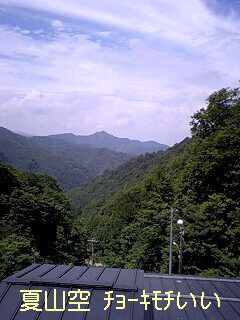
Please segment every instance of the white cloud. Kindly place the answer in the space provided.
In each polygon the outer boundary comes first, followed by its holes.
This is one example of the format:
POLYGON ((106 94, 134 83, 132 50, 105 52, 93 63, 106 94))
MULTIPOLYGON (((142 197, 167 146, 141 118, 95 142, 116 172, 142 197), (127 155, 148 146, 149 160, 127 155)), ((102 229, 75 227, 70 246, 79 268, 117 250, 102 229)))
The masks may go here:
POLYGON ((99 31, 95 32, 96 35, 103 38, 108 38, 115 33, 111 32, 113 31, 99 31))
POLYGON ((173 0, 169 1, 163 0, 156 1, 138 0, 132 0, 131 2, 114 0, 110 2, 108 0, 94 1, 83 0, 80 2, 77 0, 50 0, 52 1, 44 0, 40 1, 36 0, 6 0, 0 0, 0 3, 7 5, 13 5, 42 10, 53 13, 71 17, 82 18, 105 24, 122 28, 134 30, 146 33, 153 33, 160 35, 165 35, 179 41, 185 41, 194 40, 191 35, 196 33, 200 35, 206 32, 215 31, 216 26, 233 31, 234 29, 233 22, 216 16, 209 11, 203 1, 199 0, 181 1, 183 0, 173 0))
POLYGON ((60 20, 53 20, 52 23, 52 27, 60 31, 64 31, 66 28, 62 21, 60 20))
POLYGON ((43 34, 43 29, 38 29, 33 31, 34 34, 39 35, 43 34))
POLYGON ((0 102, 1 122, 15 130, 27 131, 39 134, 55 132, 72 131, 76 133, 89 133, 101 129, 132 138, 153 139, 172 144, 188 134, 188 123, 193 112, 203 105, 205 99, 209 93, 223 86, 237 85, 240 72, 240 23, 232 18, 214 15, 200 0, 183 1, 179 0, 140 1, 134 0, 129 3, 116 1, 76 1, 72 0, 28 1, 0 0, 2 4, 15 5, 44 10, 49 13, 61 14, 61 18, 52 19, 49 23, 57 32, 47 34, 42 28, 27 31, 23 28, 0 26, 0 53, 4 58, 0 59, 0 69, 1 91, 5 98, 0 102), (82 22, 82 18, 103 24, 100 29, 89 26, 88 34, 78 33, 77 31, 82 22), (77 18, 69 28, 69 17, 77 18), (41 40, 36 37, 31 34, 41 35, 41 40), (92 41, 97 36, 102 40, 92 41))

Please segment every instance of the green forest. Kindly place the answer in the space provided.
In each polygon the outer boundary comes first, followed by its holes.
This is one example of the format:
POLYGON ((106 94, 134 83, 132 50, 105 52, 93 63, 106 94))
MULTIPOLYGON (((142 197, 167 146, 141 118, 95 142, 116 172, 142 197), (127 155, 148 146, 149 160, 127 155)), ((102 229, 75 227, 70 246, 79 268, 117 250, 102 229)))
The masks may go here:
POLYGON ((6 166, 0 163, 0 267, 0 279, 10 275, 17 271, 37 262, 71 264, 83 264, 86 253, 86 243, 83 235, 81 226, 75 223, 76 219, 71 212, 68 199, 54 179, 46 175, 37 175, 30 173, 22 173, 9 166, 6 166))
MULTIPOLYGON (((87 259, 86 244, 87 237, 95 237, 100 241, 97 247, 96 261, 110 267, 140 268, 147 272, 168 273, 170 207, 179 210, 174 219, 174 242, 179 242, 179 231, 176 222, 178 218, 184 219, 185 237, 183 260, 183 274, 235 277, 240 276, 240 98, 240 89, 223 89, 210 95, 206 102, 208 106, 194 114, 190 123, 192 136, 167 150, 134 158, 114 169, 103 174, 86 185, 65 194, 54 179, 46 175, 19 172, 12 167, 0 163, 0 275, 1 279, 34 262, 73 264, 82 265, 87 259)), ((177 274, 178 258, 178 250, 174 246, 173 259, 173 272, 177 274)))
POLYGON ((66 191, 83 185, 92 180, 107 169, 112 169, 123 163, 132 157, 126 154, 117 152, 104 148, 95 148, 85 145, 75 145, 67 141, 64 141, 53 136, 29 137, 22 136, 0 126, 0 161, 13 166, 17 169, 26 172, 41 174, 48 174, 55 178, 62 188, 66 191))
MULTIPOLYGON (((109 266, 120 266, 128 268, 139 268, 149 272, 168 273, 170 207, 179 210, 175 220, 181 217, 185 223, 185 240, 183 260, 183 273, 192 275, 239 276, 240 268, 240 250, 239 246, 240 234, 240 95, 239 89, 224 89, 214 93, 207 99, 207 108, 201 110, 192 117, 191 126, 192 137, 164 152, 133 159, 129 162, 97 179, 84 188, 70 192, 75 211, 79 216, 85 232, 90 235, 94 235, 100 242, 98 260, 109 266)), ((173 271, 177 274, 178 256, 177 247, 174 253, 173 271)), ((178 226, 174 223, 174 241, 178 242, 178 226)))

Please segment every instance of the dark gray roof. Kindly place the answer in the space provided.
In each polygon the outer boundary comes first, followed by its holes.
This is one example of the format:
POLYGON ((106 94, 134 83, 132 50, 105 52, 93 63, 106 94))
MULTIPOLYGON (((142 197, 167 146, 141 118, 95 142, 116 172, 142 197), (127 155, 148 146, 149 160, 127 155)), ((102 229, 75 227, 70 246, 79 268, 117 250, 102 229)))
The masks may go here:
MULTIPOLYGON (((176 298, 177 293, 180 292, 182 298, 182 302, 189 302, 184 310, 179 310, 174 302, 171 306, 168 311, 161 312, 161 319, 180 319, 207 320, 240 319, 240 280, 238 279, 215 278, 205 277, 182 276, 174 275, 159 275, 145 274, 145 285, 146 291, 151 293, 155 290, 164 292, 173 291, 172 296, 176 298), (212 303, 208 310, 203 310, 200 304, 200 297, 204 291, 204 305, 211 301, 212 303), (216 298, 213 293, 217 293, 220 298, 221 304, 219 309, 218 307, 216 298), (193 301, 190 292, 197 298, 197 306, 193 307, 193 301)), ((158 312, 153 309, 153 315, 152 319, 159 319, 158 312)))
MULTIPOLYGON (((130 270, 114 268, 97 268, 78 266, 71 266, 40 264, 36 264, 31 266, 12 276, 4 280, 0 285, 0 320, 7 320, 93 320, 162 320, 167 319, 192 320, 218 320, 227 319, 231 320, 240 319, 240 280, 234 279, 208 278, 199 277, 146 274, 140 270, 130 270), (48 299, 51 305, 53 298, 53 294, 55 287, 58 293, 64 291, 67 293, 71 290, 81 289, 90 291, 91 295, 89 304, 90 312, 69 312, 66 307, 66 311, 56 312, 43 311, 39 312, 33 310, 24 312, 20 311, 23 297, 19 290, 40 290, 48 292, 48 299), (157 311, 152 300, 153 291, 161 291, 158 295, 159 298, 166 298, 166 291, 173 291, 172 297, 174 298, 168 310, 164 311, 157 311), (126 306, 125 310, 116 310, 117 303, 116 295, 123 294, 128 299, 138 299, 139 302, 130 302, 126 301, 126 306), (113 296, 115 300, 107 311, 103 311, 106 304, 104 300, 106 291, 113 291, 113 296), (144 306, 138 303, 144 299, 141 296, 144 289, 149 296, 149 300, 150 304, 147 311, 144 311, 144 306), (178 291, 181 293, 181 302, 189 302, 184 310, 179 310, 176 303, 178 291), (211 306, 207 310, 203 310, 200 305, 200 297, 204 291, 204 303, 212 302, 211 306), (196 307, 194 307, 192 298, 189 293, 195 294, 197 303, 196 307), (217 293, 220 298, 221 304, 219 309, 214 293, 217 293)), ((40 300, 40 307, 44 310, 44 294, 40 300)), ((164 300, 159 302, 159 306, 166 306, 166 301, 164 300)), ((56 298, 59 299, 59 293, 56 298)))

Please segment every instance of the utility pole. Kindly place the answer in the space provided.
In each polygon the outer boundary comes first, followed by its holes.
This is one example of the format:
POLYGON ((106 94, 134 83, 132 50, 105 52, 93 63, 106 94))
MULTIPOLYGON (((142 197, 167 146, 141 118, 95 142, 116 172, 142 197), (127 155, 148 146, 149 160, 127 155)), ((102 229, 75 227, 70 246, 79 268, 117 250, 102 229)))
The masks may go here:
POLYGON ((173 235, 173 218, 174 210, 172 207, 170 210, 170 240, 169 249, 170 247, 169 254, 169 274, 172 274, 172 251, 173 235))
POLYGON ((90 243, 91 243, 92 258, 92 266, 93 268, 95 263, 94 258, 94 244, 100 242, 98 241, 93 238, 88 240, 86 240, 90 243))

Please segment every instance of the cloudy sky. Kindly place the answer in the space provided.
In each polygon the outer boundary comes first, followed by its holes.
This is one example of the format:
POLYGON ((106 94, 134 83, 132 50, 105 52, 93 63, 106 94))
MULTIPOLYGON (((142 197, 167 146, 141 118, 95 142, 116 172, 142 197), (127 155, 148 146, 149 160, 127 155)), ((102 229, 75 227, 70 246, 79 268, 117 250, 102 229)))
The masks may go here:
POLYGON ((0 0, 0 124, 12 130, 39 135, 64 132, 71 132, 77 134, 88 134, 103 130, 118 136, 163 142, 171 145, 189 135, 189 123, 191 115, 205 104, 205 99, 210 93, 223 87, 238 87, 240 76, 240 0, 234 0, 66 0, 0 0))

